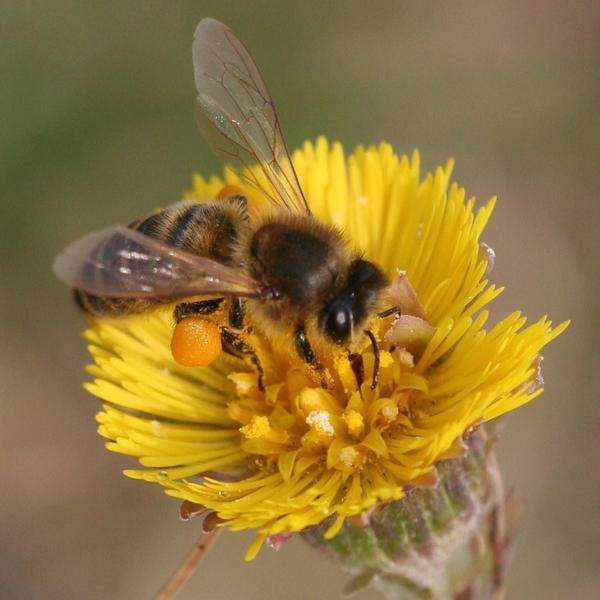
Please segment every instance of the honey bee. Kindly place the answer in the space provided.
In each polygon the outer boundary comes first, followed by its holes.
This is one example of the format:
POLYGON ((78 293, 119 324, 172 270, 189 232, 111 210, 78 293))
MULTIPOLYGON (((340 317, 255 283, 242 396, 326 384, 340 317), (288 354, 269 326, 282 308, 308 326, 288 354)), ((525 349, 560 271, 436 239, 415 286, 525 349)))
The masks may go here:
POLYGON ((180 202, 123 227, 117 226, 89 235, 67 247, 56 259, 54 269, 59 278, 74 288, 75 299, 84 312, 98 316, 119 316, 152 309, 159 304, 197 296, 211 296, 208 300, 177 302, 174 312, 175 322, 190 316, 209 315, 221 309, 224 300, 229 304, 228 323, 220 329, 224 350, 239 357, 249 357, 257 368, 262 388, 262 370, 256 354, 239 333, 250 324, 269 336, 283 335, 292 342, 299 357, 318 371, 323 370, 310 340, 319 339, 319 347, 330 345, 349 351, 367 335, 377 351, 375 337, 366 327, 373 316, 389 316, 395 309, 377 313, 389 283, 380 267, 351 250, 341 231, 320 221, 312 214, 300 186, 289 155, 271 95, 256 64, 230 29, 214 19, 203 19, 196 28, 193 45, 194 74, 197 91, 196 113, 199 125, 218 156, 265 199, 267 208, 250 219, 247 199, 240 190, 227 186, 215 200, 201 203, 180 202), (258 164, 264 177, 257 177, 254 166, 258 164))

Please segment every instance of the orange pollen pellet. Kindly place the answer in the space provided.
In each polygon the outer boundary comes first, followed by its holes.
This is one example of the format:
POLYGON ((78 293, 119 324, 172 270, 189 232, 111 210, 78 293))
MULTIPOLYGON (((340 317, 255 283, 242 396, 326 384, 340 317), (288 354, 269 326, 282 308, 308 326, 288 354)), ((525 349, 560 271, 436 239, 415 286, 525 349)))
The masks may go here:
POLYGON ((212 363, 220 354, 222 350, 220 331, 217 323, 196 317, 187 317, 178 322, 174 329, 171 344, 171 349, 174 360, 182 366, 206 366, 212 363))

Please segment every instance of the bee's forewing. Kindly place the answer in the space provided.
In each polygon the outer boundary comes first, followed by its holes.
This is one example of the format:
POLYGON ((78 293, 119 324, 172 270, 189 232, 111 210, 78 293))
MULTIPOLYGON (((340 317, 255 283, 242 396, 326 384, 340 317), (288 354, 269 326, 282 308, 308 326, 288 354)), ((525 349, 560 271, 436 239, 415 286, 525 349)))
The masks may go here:
POLYGON ((54 261, 54 271, 61 280, 73 287, 97 296, 123 298, 181 297, 204 294, 219 294, 248 297, 258 296, 260 292, 258 284, 240 271, 215 261, 180 250, 129 228, 117 226, 88 235, 71 244, 54 261))
POLYGON ((193 44, 194 75, 198 93, 197 104, 197 114, 199 126, 216 153, 227 166, 233 167, 245 181, 261 191, 271 202, 293 212, 310 213, 287 149, 273 101, 257 66, 243 45, 229 28, 216 20, 207 18, 202 20, 197 27, 193 44), (253 173, 251 167, 259 164, 266 180, 253 173))

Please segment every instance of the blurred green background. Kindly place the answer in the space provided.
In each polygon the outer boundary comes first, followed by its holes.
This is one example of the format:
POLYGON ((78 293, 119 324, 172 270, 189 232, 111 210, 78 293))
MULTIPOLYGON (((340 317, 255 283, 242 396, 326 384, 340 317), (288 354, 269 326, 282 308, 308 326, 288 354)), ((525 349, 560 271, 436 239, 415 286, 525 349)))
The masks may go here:
MULTIPOLYGON (((249 46, 270 84, 291 148, 323 132, 349 147, 386 139, 401 153, 418 147, 428 169, 454 155, 457 180, 482 201, 497 193, 501 199, 484 239, 498 251, 493 281, 509 286, 494 308, 497 317, 519 307, 534 319, 547 311, 557 322, 572 317, 573 327, 545 353, 546 394, 508 419, 499 448, 506 479, 524 501, 522 528, 509 581, 508 599, 599 597, 598 454, 592 443, 598 435, 598 352, 591 335, 598 332, 598 165, 600 157, 600 8, 597 2, 250 2, 51 2, 3 1, 0 8, 0 205, 2 230, 1 438, 2 448, 0 594, 1 598, 149 598, 198 535, 198 525, 179 523, 176 503, 154 488, 120 476, 129 460, 106 452, 94 431, 97 402, 80 389, 86 355, 79 333, 83 323, 50 270, 51 258, 71 239, 114 222, 127 222, 153 207, 178 200, 195 170, 210 173, 217 167, 194 126, 191 42, 195 24, 208 15, 228 23, 249 46)), ((337 598, 345 578, 299 541, 291 541, 277 554, 266 549, 251 566, 241 561, 248 534, 225 534, 181 597, 185 598, 310 599, 337 598)))

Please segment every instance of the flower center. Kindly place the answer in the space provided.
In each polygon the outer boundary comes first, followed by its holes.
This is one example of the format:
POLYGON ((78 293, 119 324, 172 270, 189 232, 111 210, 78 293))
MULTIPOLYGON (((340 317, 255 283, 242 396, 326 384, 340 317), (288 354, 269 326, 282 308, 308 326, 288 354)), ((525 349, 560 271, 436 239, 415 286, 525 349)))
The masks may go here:
POLYGON ((287 370, 271 368, 270 362, 282 360, 274 346, 259 354, 266 372, 285 373, 280 381, 268 381, 264 392, 258 389, 256 376, 249 372, 234 372, 230 376, 237 386, 237 398, 228 405, 229 416, 240 424, 241 448, 253 458, 251 464, 267 471, 279 471, 288 479, 297 460, 304 457, 347 474, 360 471, 371 461, 388 459, 388 441, 398 429, 403 429, 410 425, 411 408, 427 390, 427 380, 415 372, 415 357, 408 350, 386 341, 385 333, 398 326, 397 321, 388 320, 375 332, 380 348, 378 385, 371 390, 371 383, 375 360, 372 345, 366 340, 363 349, 349 357, 341 354, 326 365, 331 385, 326 389, 318 385, 299 361, 287 370), (356 369, 357 358, 361 369, 356 369))

